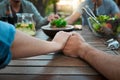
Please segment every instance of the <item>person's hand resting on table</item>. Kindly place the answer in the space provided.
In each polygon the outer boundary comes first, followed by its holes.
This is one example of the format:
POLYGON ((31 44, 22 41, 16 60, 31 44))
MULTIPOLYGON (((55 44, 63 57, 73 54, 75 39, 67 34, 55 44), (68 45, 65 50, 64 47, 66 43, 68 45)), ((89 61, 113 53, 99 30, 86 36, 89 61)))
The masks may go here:
POLYGON ((63 50, 64 54, 68 56, 75 57, 79 57, 86 61, 91 65, 98 71, 102 74, 107 78, 109 79, 107 80, 119 80, 120 78, 120 55, 111 55, 102 51, 99 50, 95 48, 90 45, 84 40, 82 36, 76 33, 73 33, 73 35, 69 37, 68 41, 67 41, 66 45, 63 50))

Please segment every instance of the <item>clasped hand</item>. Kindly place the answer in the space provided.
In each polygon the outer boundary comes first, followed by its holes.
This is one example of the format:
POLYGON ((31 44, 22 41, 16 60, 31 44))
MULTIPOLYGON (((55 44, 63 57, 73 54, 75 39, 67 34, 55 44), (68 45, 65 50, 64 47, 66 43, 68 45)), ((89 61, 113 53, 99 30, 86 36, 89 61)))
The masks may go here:
POLYGON ((83 38, 82 36, 75 32, 65 32, 61 31, 57 33, 53 40, 53 42, 57 42, 60 46, 61 44, 61 48, 64 54, 68 56, 75 57, 79 57, 83 56, 86 49, 86 44, 87 44, 83 38))

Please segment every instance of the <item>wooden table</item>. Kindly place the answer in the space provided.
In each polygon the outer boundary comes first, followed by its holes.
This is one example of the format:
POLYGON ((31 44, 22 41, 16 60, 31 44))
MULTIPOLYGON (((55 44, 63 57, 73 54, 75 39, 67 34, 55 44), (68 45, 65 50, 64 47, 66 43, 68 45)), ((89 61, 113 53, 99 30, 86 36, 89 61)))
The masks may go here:
MULTIPOLYGON (((103 77, 103 76, 87 63, 81 59, 79 58, 74 58, 65 56, 61 53, 56 53, 58 54, 53 53, 49 53, 51 54, 38 56, 27 58, 16 60, 12 60, 10 64, 4 69, 0 70, 0 80, 107 80, 107 79, 103 77)), ((97 48, 104 51, 110 53, 108 54, 118 55, 119 53, 119 51, 112 51, 108 49, 107 48, 105 44, 104 45, 105 40, 101 38, 96 37, 87 29, 89 28, 83 28, 83 30, 81 31, 75 31, 77 32, 83 35, 83 36, 88 43, 97 48)), ((38 30, 36 37, 46 40, 49 38, 40 30, 39 32, 38 30)))

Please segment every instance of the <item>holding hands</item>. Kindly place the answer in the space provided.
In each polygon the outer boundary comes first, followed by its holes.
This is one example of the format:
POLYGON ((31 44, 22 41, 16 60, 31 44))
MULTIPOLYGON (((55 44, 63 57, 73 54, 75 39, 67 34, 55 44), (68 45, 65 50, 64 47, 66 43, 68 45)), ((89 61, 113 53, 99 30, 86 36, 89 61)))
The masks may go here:
POLYGON ((73 32, 67 33, 69 32, 65 32, 62 31, 58 32, 52 41, 53 42, 57 45, 55 46, 58 47, 60 49, 62 49, 65 55, 73 57, 79 57, 84 58, 84 57, 88 50, 90 46, 88 43, 86 43, 82 36, 77 33, 73 32))
POLYGON ((73 33, 63 32, 65 31, 61 31, 59 32, 55 35, 55 36, 52 41, 52 43, 53 43, 57 44, 55 45, 56 49, 58 46, 59 49, 63 49, 67 41, 72 34, 73 33))
MULTIPOLYGON (((91 46, 86 42, 85 41, 82 36, 76 33, 71 33, 73 34, 68 36, 70 37, 66 37, 68 39, 64 39, 63 39, 63 43, 64 41, 66 42, 64 48, 62 48, 65 55, 73 57, 79 57, 83 59, 96 69, 98 71, 102 74, 107 78, 110 80, 116 80, 120 79, 120 77, 117 75, 120 75, 120 70, 119 72, 120 68, 120 60, 119 62, 120 56, 118 55, 112 55, 108 54, 105 52, 99 50, 91 46), (113 65, 115 66, 110 66, 113 65)), ((59 44, 60 42, 60 40, 57 40, 59 44)), ((65 37, 66 36, 63 36, 63 38, 65 37)))
POLYGON ((68 56, 75 57, 79 57, 84 58, 85 55, 89 48, 86 48, 90 46, 85 42, 85 41, 82 36, 77 33, 73 32, 75 33, 71 33, 73 34, 71 35, 66 43, 66 44, 63 50, 64 54, 68 56))

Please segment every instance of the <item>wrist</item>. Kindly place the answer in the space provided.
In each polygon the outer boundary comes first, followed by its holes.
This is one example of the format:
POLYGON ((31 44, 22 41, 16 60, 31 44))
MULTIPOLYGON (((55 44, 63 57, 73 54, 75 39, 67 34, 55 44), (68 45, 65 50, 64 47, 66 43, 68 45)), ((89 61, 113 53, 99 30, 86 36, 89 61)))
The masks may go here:
POLYGON ((63 45, 62 47, 59 43, 52 41, 51 44, 53 47, 54 51, 58 51, 63 49, 63 45))
POLYGON ((95 54, 99 51, 90 45, 86 43, 84 47, 85 48, 82 55, 80 57, 85 60, 86 60, 90 57, 88 56, 93 56, 93 52, 95 54))
POLYGON ((87 43, 83 43, 85 44, 79 45, 81 46, 79 52, 79 56, 83 59, 85 59, 86 55, 91 51, 92 51, 92 47, 87 43))

